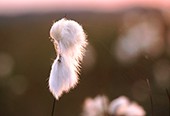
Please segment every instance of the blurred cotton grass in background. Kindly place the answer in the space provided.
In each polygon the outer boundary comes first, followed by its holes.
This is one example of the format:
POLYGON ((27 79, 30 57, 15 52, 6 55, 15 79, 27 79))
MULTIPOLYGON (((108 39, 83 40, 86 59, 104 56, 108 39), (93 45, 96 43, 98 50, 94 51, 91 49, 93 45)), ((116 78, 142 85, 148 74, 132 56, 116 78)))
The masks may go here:
POLYGON ((130 101, 126 96, 121 96, 117 98, 112 101, 111 102, 109 106, 109 111, 108 109, 109 114, 115 116, 113 115, 118 116, 145 116, 146 114, 145 109, 144 111, 143 107, 141 107, 138 103, 134 101, 130 101))
POLYGON ((119 62, 126 63, 135 63, 140 57, 144 55, 147 59, 147 57, 151 57, 153 58, 158 57, 164 52, 163 50, 165 49, 164 32, 163 21, 162 23, 161 15, 157 13, 151 12, 148 11, 147 13, 140 11, 132 11, 127 14, 126 16, 126 13, 123 17, 122 23, 120 26, 121 31, 117 41, 113 48, 113 54, 117 59, 119 62))
POLYGON ((94 98, 86 98, 83 106, 83 110, 81 116, 145 116, 146 114, 145 110, 137 103, 135 101, 131 101, 125 96, 121 96, 115 99, 110 102, 109 102, 108 98, 104 95, 99 95, 94 98))
POLYGON ((103 96, 99 95, 97 96, 93 99, 94 98, 86 98, 85 103, 84 101, 82 116, 103 116, 107 115, 108 111, 107 113, 108 108, 108 104, 109 102, 107 97, 103 95, 101 95, 103 96))

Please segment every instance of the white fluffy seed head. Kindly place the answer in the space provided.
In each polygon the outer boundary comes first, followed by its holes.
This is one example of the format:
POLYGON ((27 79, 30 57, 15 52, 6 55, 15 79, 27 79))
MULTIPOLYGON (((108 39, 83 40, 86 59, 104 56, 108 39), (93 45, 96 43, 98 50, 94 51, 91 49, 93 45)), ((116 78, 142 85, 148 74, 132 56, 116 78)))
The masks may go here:
POLYGON ((50 35, 53 39, 59 43, 59 46, 61 50, 64 50, 61 52, 65 52, 69 50, 70 50, 70 48, 74 47, 75 51, 77 48, 75 47, 79 47, 76 45, 81 45, 79 46, 80 48, 82 44, 83 46, 83 47, 87 44, 86 40, 86 36, 81 25, 80 25, 76 22, 72 20, 68 20, 64 18, 58 21, 53 24, 50 30, 50 35))
POLYGON ((78 77, 77 73, 76 73, 74 68, 75 68, 71 62, 70 60, 72 60, 65 57, 68 57, 63 55, 60 60, 61 62, 57 61, 59 60, 57 57, 52 66, 50 77, 49 80, 49 88, 52 93, 55 97, 56 99, 60 99, 58 98, 64 93, 62 92, 67 92, 76 85, 78 81, 78 77))
POLYGON ((50 73, 49 84, 49 88, 52 93, 55 97, 57 99, 64 93, 62 92, 67 92, 72 88, 74 88, 78 81, 78 75, 80 68, 80 64, 83 58, 83 55, 85 51, 85 48, 87 44, 86 35, 83 30, 82 26, 80 25, 76 22, 72 20, 68 20, 64 18, 58 21, 53 24, 50 30, 50 35, 54 40, 54 45, 56 49, 57 55, 57 57, 52 66, 51 72, 50 73))

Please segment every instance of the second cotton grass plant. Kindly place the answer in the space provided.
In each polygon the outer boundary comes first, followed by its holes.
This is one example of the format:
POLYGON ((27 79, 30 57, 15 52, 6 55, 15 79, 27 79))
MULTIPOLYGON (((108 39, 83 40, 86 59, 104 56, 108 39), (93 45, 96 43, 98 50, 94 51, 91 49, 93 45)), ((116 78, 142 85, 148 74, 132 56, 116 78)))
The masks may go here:
POLYGON ((81 25, 80 25, 76 22, 72 20, 68 20, 65 18, 62 19, 58 21, 53 24, 50 31, 50 35, 53 41, 54 45, 57 55, 56 59, 55 59, 51 69, 49 81, 49 88, 52 93, 56 99, 60 99, 59 98, 63 93, 64 92, 68 92, 70 89, 75 87, 75 86, 78 82, 78 74, 80 70, 80 64, 83 59, 83 56, 85 52, 85 48, 87 44, 86 35, 81 25))
POLYGON ((84 103, 83 110, 81 116, 145 116, 146 114, 143 108, 135 102, 134 101, 130 101, 126 96, 121 96, 117 98, 110 102, 109 101, 107 97, 103 95, 104 96, 97 95, 94 99, 90 98, 87 98, 84 103))

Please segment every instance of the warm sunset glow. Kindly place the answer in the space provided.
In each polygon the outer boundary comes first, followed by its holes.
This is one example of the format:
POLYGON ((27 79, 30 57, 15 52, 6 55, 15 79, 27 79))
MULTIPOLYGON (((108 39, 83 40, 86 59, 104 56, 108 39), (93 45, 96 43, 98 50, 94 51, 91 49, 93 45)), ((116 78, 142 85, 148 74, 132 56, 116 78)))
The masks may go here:
POLYGON ((0 13, 7 14, 17 13, 32 12, 47 12, 53 10, 83 10, 108 11, 125 8, 129 6, 140 6, 151 7, 162 8, 166 8, 170 7, 170 1, 166 0, 162 1, 162 0, 123 0, 83 0, 80 1, 76 0, 61 0, 63 1, 55 0, 1 0, 0 3, 0 13), (153 3, 154 1, 154 5, 153 3))

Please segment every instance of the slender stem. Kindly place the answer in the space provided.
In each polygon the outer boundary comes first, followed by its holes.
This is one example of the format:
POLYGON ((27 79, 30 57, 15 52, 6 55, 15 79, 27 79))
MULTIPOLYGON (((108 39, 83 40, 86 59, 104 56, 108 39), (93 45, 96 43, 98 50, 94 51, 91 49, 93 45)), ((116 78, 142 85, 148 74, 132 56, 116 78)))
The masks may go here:
POLYGON ((151 105, 151 110, 152 114, 150 115, 154 116, 153 107, 153 101, 151 88, 150 83, 148 77, 146 80, 149 90, 149 94, 151 105))
POLYGON ((51 116, 55 116, 54 115, 55 103, 56 101, 54 97, 52 109, 51 116))
POLYGON ((169 102, 169 116, 170 116, 170 95, 168 89, 166 87, 167 98, 168 96, 169 102))

